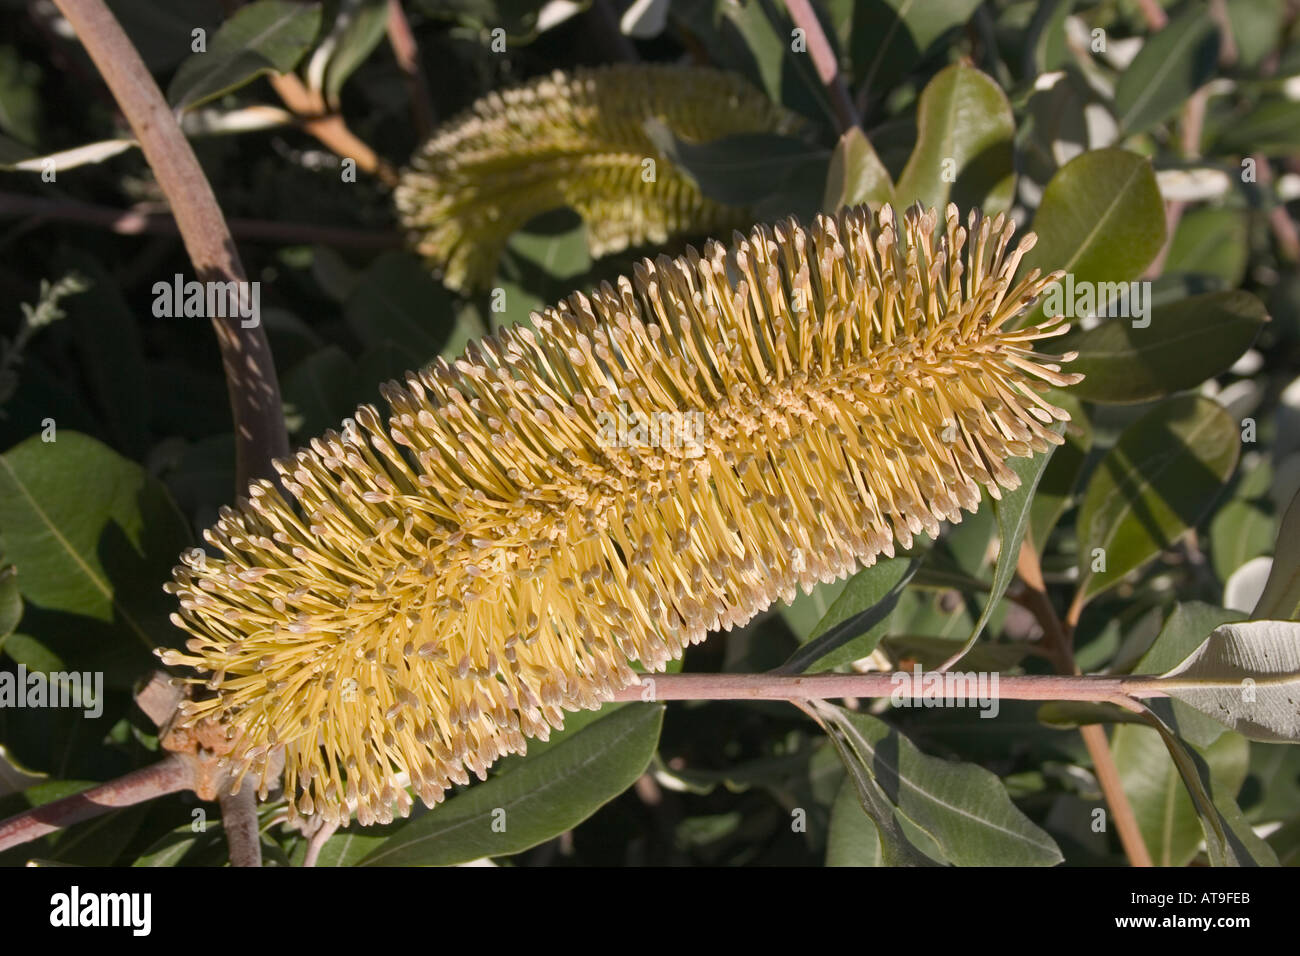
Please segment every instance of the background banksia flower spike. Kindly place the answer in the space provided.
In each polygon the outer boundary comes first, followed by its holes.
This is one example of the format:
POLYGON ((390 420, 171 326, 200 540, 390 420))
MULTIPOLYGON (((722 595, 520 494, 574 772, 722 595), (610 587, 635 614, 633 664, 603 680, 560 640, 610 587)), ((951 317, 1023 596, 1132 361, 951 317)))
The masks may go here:
POLYGON ((600 256, 645 243, 664 243, 671 235, 708 233, 753 221, 747 211, 710 200, 656 148, 642 126, 647 119, 659 120, 680 140, 697 143, 742 133, 794 131, 800 121, 735 74, 715 69, 666 65, 616 65, 549 75, 517 88, 488 94, 457 118, 444 125, 416 155, 395 193, 396 208, 416 247, 452 289, 475 289, 490 285, 500 255, 510 235, 540 213, 570 207, 585 219, 591 253, 600 256), (644 163, 654 159, 653 178, 644 163))
POLYGON ((643 260, 629 276, 533 316, 533 328, 511 327, 382 391, 392 410, 387 424, 371 406, 278 466, 293 504, 263 480, 206 535, 225 557, 188 562, 174 573, 189 652, 165 652, 166 662, 196 667, 216 696, 183 704, 183 724, 206 717, 228 724, 236 764, 267 786, 269 748, 286 748, 286 786, 294 811, 372 822, 409 810, 406 780, 426 803, 562 723, 564 710, 593 707, 636 679, 629 659, 656 670, 713 629, 741 624, 779 598, 842 576, 979 505, 981 487, 994 496, 1018 483, 1004 459, 1041 452, 1062 439, 1048 426, 1069 417, 1039 393, 1080 379, 1031 349, 1033 341, 1066 331, 1059 318, 1016 331, 1013 322, 1057 276, 1012 277, 1033 236, 1011 246, 1013 223, 972 213, 964 226, 952 205, 946 212, 849 209, 804 228, 792 219, 674 259, 643 260))

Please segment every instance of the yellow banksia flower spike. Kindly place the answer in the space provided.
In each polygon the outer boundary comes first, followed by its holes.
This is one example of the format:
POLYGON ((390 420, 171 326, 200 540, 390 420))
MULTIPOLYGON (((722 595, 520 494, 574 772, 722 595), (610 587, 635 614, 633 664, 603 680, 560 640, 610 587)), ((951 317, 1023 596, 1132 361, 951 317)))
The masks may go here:
POLYGON ((710 68, 633 64, 557 72, 520 87, 487 94, 460 116, 443 125, 415 156, 394 194, 396 208, 416 247, 449 287, 463 291, 489 286, 509 236, 537 215, 566 206, 585 219, 590 252, 597 257, 647 243, 662 244, 675 235, 700 235, 737 228, 753 220, 746 210, 711 201, 657 149, 643 127, 645 120, 659 120, 681 141, 701 143, 740 133, 793 133, 801 123, 738 75, 710 68))
POLYGON ((1059 317, 1021 330, 1014 323, 1059 274, 1012 280, 1032 235, 1011 246, 1013 222, 971 214, 965 227, 953 205, 945 212, 847 209, 805 228, 792 219, 674 259, 641 260, 632 274, 481 340, 450 365, 444 359, 381 390, 391 409, 387 424, 371 405, 277 467, 293 504, 263 480, 205 536, 223 558, 186 558, 168 588, 179 596, 188 651, 165 651, 166 663, 194 666, 215 695, 182 703, 181 726, 206 718, 227 728, 236 772, 269 787, 270 749, 283 746, 291 812, 371 823, 409 812, 408 786, 428 804, 562 723, 564 711, 595 707, 638 679, 629 660, 658 671, 713 629, 739 626, 774 602, 850 573, 977 507, 984 488, 995 498, 1019 481, 1004 459, 1040 453, 1063 440, 1050 426, 1069 417, 1040 393, 1078 381, 1032 343, 1068 330, 1059 317))

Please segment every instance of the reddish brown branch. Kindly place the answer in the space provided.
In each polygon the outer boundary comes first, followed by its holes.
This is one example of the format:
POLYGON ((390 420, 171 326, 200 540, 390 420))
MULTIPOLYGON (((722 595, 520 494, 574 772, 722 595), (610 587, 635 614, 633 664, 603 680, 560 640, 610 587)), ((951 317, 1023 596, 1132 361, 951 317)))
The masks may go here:
MULTIPOLYGON (((149 71, 122 28, 102 0, 55 0, 120 106, 172 210, 184 244, 200 281, 236 282, 241 288, 247 280, 238 253, 214 194, 188 142, 149 71)), ((236 443, 236 479, 241 491, 254 478, 274 475, 272 460, 289 454, 280 390, 268 341, 260 323, 246 324, 242 318, 211 318, 219 343, 230 397, 236 443)), ((260 844, 254 844, 252 864, 260 864, 260 844)))
POLYGON ((132 772, 116 779, 71 796, 25 811, 0 823, 0 851, 30 841, 112 810, 140 803, 165 795, 188 789, 193 785, 192 763, 180 755, 172 755, 158 763, 132 772))
POLYGON ((820 79, 826 88, 842 132, 859 125, 860 121, 857 110, 840 71, 837 58, 809 0, 786 0, 786 7, 796 26, 803 30, 811 57, 820 79))
MULTIPOLYGON (((172 209, 180 234, 200 281, 245 282, 245 274, 214 193, 155 81, 115 18, 101 0, 55 0, 123 111, 172 209)), ((280 394, 269 345, 261 325, 245 329, 239 319, 212 318, 220 346, 231 400, 237 446, 237 480, 242 488, 251 478, 273 475, 272 458, 288 455, 288 447, 280 394)))
MULTIPOLYGON (((910 698, 922 698, 927 691, 915 680, 905 689, 899 682, 899 672, 875 672, 856 674, 825 673, 797 676, 767 674, 643 674, 640 684, 627 687, 615 693, 614 699, 622 701, 651 700, 820 700, 847 698, 887 698, 899 693, 910 698)), ((988 687, 989 698, 1013 700, 1113 702, 1121 698, 1146 698, 1167 696, 1152 678, 1070 675, 998 675, 997 687, 988 687)))
MULTIPOLYGON (((1136 815, 1124 789, 1104 728, 1097 725, 1087 725, 1079 728, 1104 797, 1110 809, 1121 844, 1131 864, 1137 867, 1151 867, 1153 862, 1138 825, 1136 815)), ((1079 674, 1073 653, 1072 629, 1084 604, 1078 594, 1070 606, 1069 625, 1063 625, 1047 595, 1038 554, 1027 540, 1022 544, 1018 559, 1018 572, 1025 586, 1027 605, 1035 615, 1043 629, 1045 640, 1052 649, 1054 666, 1061 675, 1079 674)), ((1139 694, 1124 692, 1111 696, 1112 703, 1139 694)))
POLYGON ((1277 245, 1279 255, 1284 261, 1294 264, 1300 261, 1300 234, 1284 203, 1273 194, 1274 173, 1268 159, 1262 154, 1256 154, 1252 157, 1255 162, 1257 180, 1261 187, 1269 192, 1273 204, 1268 214, 1270 227, 1277 245))
POLYGON ((238 794, 223 793, 219 798, 222 814, 222 824, 228 844, 230 864, 237 867, 256 867, 261 865, 261 849, 257 813, 256 794, 248 781, 238 794))
POLYGON ((1137 0, 1137 4, 1148 27, 1153 33, 1162 29, 1168 24, 1168 16, 1157 0, 1137 0))

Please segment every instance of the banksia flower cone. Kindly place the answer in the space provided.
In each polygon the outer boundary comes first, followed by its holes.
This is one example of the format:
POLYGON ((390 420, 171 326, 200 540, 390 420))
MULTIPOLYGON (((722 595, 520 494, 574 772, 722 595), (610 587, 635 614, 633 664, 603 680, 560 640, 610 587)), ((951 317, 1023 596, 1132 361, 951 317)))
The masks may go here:
POLYGON ((216 696, 182 704, 182 725, 206 717, 228 727, 236 770, 268 784, 270 747, 286 748, 286 790, 295 811, 372 822, 409 810, 408 784, 427 803, 562 723, 563 711, 595 707, 636 680, 630 659, 657 671, 713 629, 739 626, 780 597, 841 577, 978 506, 982 487, 995 497, 1018 481, 1003 459, 1044 451, 1062 440, 1050 426, 1069 417, 1039 394, 1079 380, 1031 349, 1032 341, 1067 331, 1058 319, 1017 331, 1010 326, 1056 276, 1012 278, 1033 237, 1010 248, 1011 222, 913 210, 899 223, 888 206, 876 217, 862 206, 801 228, 793 219, 675 259, 644 260, 626 277, 483 340, 450 366, 443 360, 382 390, 392 412, 386 425, 372 406, 277 466, 296 508, 263 480, 205 536, 225 557, 189 561, 174 573, 189 652, 166 651, 164 661, 196 667, 216 696), (701 424, 682 440, 642 441, 645 423, 690 415, 701 424))
POLYGON ((696 144, 742 133, 793 131, 798 121, 737 75, 719 70, 661 65, 618 65, 551 75, 480 99, 464 114, 444 125, 415 157, 394 194, 399 215, 419 251, 453 290, 489 286, 509 236, 537 215, 566 206, 585 219, 591 254, 600 256, 645 243, 662 243, 675 234, 703 234, 752 222, 745 210, 711 201, 657 149, 642 126, 647 119, 660 120, 678 139, 696 144))

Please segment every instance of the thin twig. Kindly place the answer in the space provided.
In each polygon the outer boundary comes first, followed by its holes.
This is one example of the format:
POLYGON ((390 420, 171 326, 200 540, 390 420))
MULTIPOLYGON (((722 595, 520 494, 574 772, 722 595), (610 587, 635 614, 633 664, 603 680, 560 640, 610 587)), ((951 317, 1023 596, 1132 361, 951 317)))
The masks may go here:
MULTIPOLYGON (((1151 867, 1153 862, 1140 830, 1135 813, 1125 791, 1104 730, 1100 725, 1088 725, 1078 728, 1092 761, 1095 774, 1114 821, 1121 844, 1131 864, 1137 867, 1151 867)), ((1060 674, 1077 675, 1078 669, 1073 656, 1072 630, 1083 604, 1077 593, 1071 605, 1069 625, 1063 625, 1046 594, 1046 588, 1037 551, 1025 540, 1018 556, 1018 572, 1024 584, 1026 596, 1034 596, 1030 607, 1043 627, 1045 639, 1054 650, 1054 665, 1060 674)), ((1112 695, 1110 701, 1117 702, 1127 697, 1146 696, 1143 692, 1134 691, 1131 677, 1128 689, 1112 695)), ((1145 680, 1148 687, 1159 678, 1145 680)))
MULTIPOLYGON (((649 674, 640 676, 640 683, 615 692, 614 701, 655 700, 819 700, 848 698, 886 698, 894 696, 918 700, 934 692, 924 686, 930 681, 943 682, 946 674, 936 671, 922 672, 919 681, 912 671, 849 673, 823 673, 807 675, 747 674, 649 674)), ((1113 702, 1118 698, 1154 698, 1167 696, 1156 677, 1073 675, 999 675, 996 686, 989 680, 986 694, 989 699, 1012 700, 1113 702)))
MULTIPOLYGON (((40 221, 70 222, 102 228, 119 235, 177 235, 179 229, 170 211, 123 210, 105 206, 69 200, 57 200, 0 191, 0 218, 28 216, 40 221)), ((274 243, 309 244, 378 249, 400 247, 404 240, 395 232, 261 220, 232 218, 226 221, 233 237, 241 241, 257 241, 274 243)))
POLYGON ((417 42, 400 0, 388 0, 387 36, 396 61, 404 77, 411 106, 412 117, 418 138, 422 141, 428 137, 436 121, 436 113, 427 79, 420 61, 417 42))
POLYGON ((804 31, 808 49, 819 77, 827 90, 842 133, 860 124, 858 112, 840 71, 837 58, 809 0, 786 0, 786 7, 795 25, 804 31))
POLYGON ((1239 52, 1232 26, 1231 19, 1228 15, 1225 0, 1210 0, 1209 7, 1209 15, 1219 30, 1220 38, 1220 47, 1218 61, 1221 66, 1230 67, 1235 65, 1239 57, 1239 52))
POLYGON ((1157 0, 1137 0, 1139 8, 1150 30, 1156 32, 1164 28, 1169 20, 1167 15, 1157 0))
POLYGON ((317 864, 321 851, 325 844, 338 829, 338 823, 326 822, 322 820, 319 826, 309 836, 305 855, 302 863, 302 867, 313 867, 317 864))
POLYGON ((1268 215, 1269 223, 1275 239, 1280 257, 1285 261, 1294 264, 1300 261, 1300 234, 1284 202, 1278 201, 1271 188, 1274 180, 1274 174, 1268 159, 1262 154, 1256 154, 1252 157, 1255 161, 1257 182, 1269 195, 1273 203, 1268 215))
POLYGON ((0 822, 0 851, 30 841, 112 810, 144 802, 165 795, 189 789, 193 781, 193 765, 180 755, 173 754, 159 762, 68 797, 35 807, 0 822))
POLYGON ((355 160, 358 169, 374 176, 390 187, 397 183, 397 172, 351 131, 340 114, 329 112, 323 98, 304 84, 295 73, 274 74, 269 81, 286 106, 299 117, 303 131, 312 136, 340 157, 355 160))

